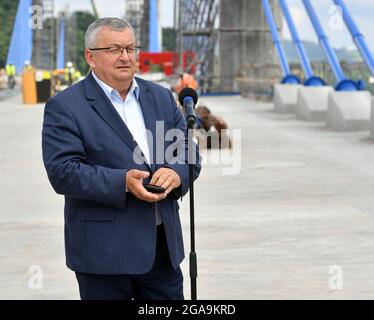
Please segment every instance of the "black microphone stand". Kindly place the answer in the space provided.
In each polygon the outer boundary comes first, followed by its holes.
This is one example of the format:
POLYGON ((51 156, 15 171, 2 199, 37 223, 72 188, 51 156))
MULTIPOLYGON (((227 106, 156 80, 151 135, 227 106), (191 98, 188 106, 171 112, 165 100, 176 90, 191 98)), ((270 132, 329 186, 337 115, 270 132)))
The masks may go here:
POLYGON ((195 250, 195 236, 194 213, 194 174, 193 176, 194 168, 194 164, 196 161, 196 152, 193 142, 193 132, 196 119, 194 108, 197 102, 198 98, 196 91, 191 88, 185 87, 179 94, 179 102, 183 107, 185 112, 187 124, 188 142, 188 153, 189 175, 190 204, 190 232, 191 250, 189 258, 190 266, 191 290, 191 300, 197 300, 197 290, 196 286, 197 272, 197 256, 195 250))
POLYGON ((189 179, 190 201, 190 236, 191 250, 189 258, 190 266, 191 290, 191 300, 197 300, 197 289, 196 285, 197 273, 197 255, 195 251, 195 232, 194 209, 194 181, 193 177, 194 165, 193 160, 195 156, 193 152, 193 131, 196 118, 192 117, 187 117, 188 141, 188 152, 189 174, 189 179))

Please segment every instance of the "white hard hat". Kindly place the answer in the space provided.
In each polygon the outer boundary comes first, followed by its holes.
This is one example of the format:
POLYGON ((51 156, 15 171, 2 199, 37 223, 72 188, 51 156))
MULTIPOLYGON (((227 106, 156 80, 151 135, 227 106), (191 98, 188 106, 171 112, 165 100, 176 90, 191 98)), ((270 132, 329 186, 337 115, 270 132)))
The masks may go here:
POLYGON ((73 65, 71 61, 68 61, 66 65, 68 68, 71 68, 73 65))

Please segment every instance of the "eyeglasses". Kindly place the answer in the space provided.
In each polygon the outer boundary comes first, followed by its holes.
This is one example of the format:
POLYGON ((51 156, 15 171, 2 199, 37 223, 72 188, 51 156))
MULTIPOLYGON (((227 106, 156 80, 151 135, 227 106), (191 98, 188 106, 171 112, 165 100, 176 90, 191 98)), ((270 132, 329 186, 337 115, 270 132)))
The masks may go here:
POLYGON ((133 55, 137 56, 139 54, 141 47, 139 46, 132 46, 126 47, 112 46, 114 47, 95 48, 89 48, 89 50, 93 51, 97 51, 104 50, 109 54, 113 56, 117 56, 122 55, 125 49, 128 55, 133 55))

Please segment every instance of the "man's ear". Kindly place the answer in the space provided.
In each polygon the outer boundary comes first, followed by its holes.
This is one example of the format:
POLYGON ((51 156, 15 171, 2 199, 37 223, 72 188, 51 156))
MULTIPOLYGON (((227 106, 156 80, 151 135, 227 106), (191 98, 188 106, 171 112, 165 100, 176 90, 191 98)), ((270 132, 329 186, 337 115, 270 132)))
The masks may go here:
POLYGON ((86 61, 91 68, 91 69, 96 67, 96 64, 94 60, 94 56, 90 50, 86 48, 85 51, 85 57, 86 61))

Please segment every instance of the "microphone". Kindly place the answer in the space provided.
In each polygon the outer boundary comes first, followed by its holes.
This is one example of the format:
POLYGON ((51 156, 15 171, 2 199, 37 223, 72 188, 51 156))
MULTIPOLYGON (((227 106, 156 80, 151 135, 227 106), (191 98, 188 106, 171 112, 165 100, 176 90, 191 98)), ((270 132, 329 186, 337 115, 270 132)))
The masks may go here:
POLYGON ((179 94, 179 101, 182 106, 183 106, 186 116, 187 123, 189 128, 193 128, 194 125, 196 121, 196 118, 194 109, 196 104, 198 100, 198 96, 195 90, 191 88, 187 87, 183 88, 179 94))

